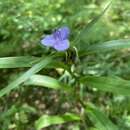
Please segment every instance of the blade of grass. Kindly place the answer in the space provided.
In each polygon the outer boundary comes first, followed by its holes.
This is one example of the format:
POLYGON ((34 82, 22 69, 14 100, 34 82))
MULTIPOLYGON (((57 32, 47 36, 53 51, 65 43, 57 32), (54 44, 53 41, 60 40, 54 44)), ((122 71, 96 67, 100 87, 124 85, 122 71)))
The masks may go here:
POLYGON ((115 40, 109 41, 102 43, 91 45, 85 48, 85 46, 83 50, 80 50, 79 54, 80 56, 84 56, 92 53, 100 52, 100 53, 113 50, 121 49, 125 49, 130 48, 130 39, 118 39, 120 40, 115 40))
MULTIPOLYGON (((35 64, 39 62, 41 59, 40 57, 26 56, 21 56, 17 57, 6 57, 0 58, 0 69, 9 68, 18 68, 31 67, 35 64)), ((62 62, 58 61, 54 61, 53 63, 48 65, 48 66, 45 67, 48 68, 64 68, 65 70, 69 70, 68 66, 66 65, 62 62)))
POLYGON ((3 68, 17 68, 26 67, 30 67, 36 63, 41 59, 36 57, 30 56, 21 56, 19 57, 6 57, 0 58, 0 69, 3 68))
POLYGON ((62 83, 56 79, 49 76, 41 75, 34 75, 30 77, 25 83, 25 85, 30 85, 41 86, 49 88, 58 90, 60 89, 63 90, 61 89, 66 90, 71 90, 71 86, 67 85, 62 83))
POLYGON ((114 94, 129 95, 130 93, 130 81, 125 80, 118 77, 108 77, 100 76, 102 77, 92 76, 88 76, 81 78, 80 81, 85 84, 91 87, 96 88, 102 91, 114 93, 114 94))
POLYGON ((108 118, 107 117, 104 113, 99 110, 99 108, 98 108, 92 104, 87 104, 87 106, 85 110, 88 116, 93 123, 97 129, 102 130, 119 130, 117 126, 116 125, 112 123, 112 121, 108 118))
POLYGON ((3 95, 7 94, 12 90, 16 88, 22 83, 26 81, 26 80, 30 78, 30 76, 31 76, 38 72, 50 63, 51 63, 52 59, 51 57, 46 57, 48 58, 43 59, 39 62, 36 64, 21 76, 17 79, 9 84, 9 85, 1 90, 0 91, 0 97, 5 96, 3 95))
POLYGON ((78 43, 79 43, 80 39, 84 40, 83 39, 84 35, 86 37, 89 32, 90 34, 90 32, 95 24, 96 24, 105 13, 108 9, 112 3, 112 0, 99 15, 95 17, 92 21, 85 26, 76 37, 73 42, 74 45, 78 43))

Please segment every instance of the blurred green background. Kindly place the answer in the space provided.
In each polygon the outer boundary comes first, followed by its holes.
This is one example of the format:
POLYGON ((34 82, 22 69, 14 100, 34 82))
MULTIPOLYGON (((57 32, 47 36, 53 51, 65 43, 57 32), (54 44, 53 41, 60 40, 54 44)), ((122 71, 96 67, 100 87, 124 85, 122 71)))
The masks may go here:
MULTIPOLYGON (((56 28, 66 25, 70 27, 71 31, 70 42, 74 39, 77 33, 105 8, 105 7, 109 1, 103 0, 0 0, 0 57, 19 56, 35 56, 39 57, 48 55, 52 50, 41 46, 40 43, 41 38, 45 35, 50 33, 56 28)), ((19 89, 14 91, 8 96, 2 97, 0 100, 0 130, 34 130, 34 121, 41 115, 45 113, 48 114, 53 114, 62 113, 68 110, 77 111, 76 108, 73 108, 73 102, 60 92, 42 88, 38 87, 22 87, 19 89)), ((86 44, 98 44, 98 43, 116 39, 123 39, 130 38, 130 0, 115 0, 105 14, 95 26, 93 30, 89 32, 87 36, 85 36, 86 44)), ((130 63, 129 59, 130 53, 130 49, 124 49, 124 50, 108 53, 98 54, 88 56, 82 60, 82 65, 79 65, 77 71, 81 72, 83 69, 83 74, 100 75, 107 76, 111 75, 115 76, 119 76, 126 79, 130 79, 130 63)), ((86 99, 100 106, 119 127, 123 130, 130 130, 130 98, 118 95, 113 95, 110 93, 103 93, 99 91, 88 88, 87 90, 87 94, 85 95, 86 99)), ((27 70, 25 67, 20 69, 0 69, 0 88, 2 88, 23 73, 23 71, 27 70)), ((77 124, 73 124, 68 125, 64 125, 52 127, 47 128, 47 130, 60 130, 58 129, 67 130, 78 130, 77 124)), ((60 77, 61 75, 57 70, 53 69, 49 70, 45 70, 40 73, 48 74, 53 77, 60 77)), ((92 127, 90 124, 90 129, 92 127)))

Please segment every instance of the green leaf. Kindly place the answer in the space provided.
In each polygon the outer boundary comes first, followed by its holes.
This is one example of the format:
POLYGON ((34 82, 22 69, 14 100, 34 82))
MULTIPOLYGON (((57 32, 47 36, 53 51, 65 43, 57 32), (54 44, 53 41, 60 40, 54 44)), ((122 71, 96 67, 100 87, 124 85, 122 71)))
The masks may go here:
POLYGON ((26 67, 30 67, 39 61, 40 58, 33 57, 31 56, 21 56, 19 57, 8 57, 0 58, 0 68, 13 68, 26 67))
POLYGON ((46 57, 48 58, 43 59, 38 63, 36 64, 21 76, 17 79, 11 83, 6 87, 1 90, 0 93, 0 97, 1 97, 8 93, 12 90, 16 88, 22 83, 26 81, 28 79, 33 75, 38 72, 46 66, 52 61, 52 58, 50 57, 46 57))
POLYGON ((17 112, 17 109, 15 105, 12 105, 10 109, 7 110, 0 113, 1 117, 0 115, 0 119, 4 119, 8 118, 8 117, 13 115, 13 114, 17 112))
POLYGON ((25 85, 30 85, 41 86, 53 89, 57 89, 56 90, 58 89, 71 90, 71 86, 66 85, 62 83, 54 78, 48 76, 42 75, 34 75, 30 77, 25 83, 25 85))
POLYGON ((15 51, 14 48, 16 49, 19 48, 19 44, 14 43, 12 44, 7 43, 10 41, 6 40, 6 42, 2 42, 2 44, 0 44, 0 55, 1 57, 4 56, 8 55, 14 52, 15 51))
POLYGON ((99 53, 112 50, 117 49, 123 49, 130 48, 130 39, 121 39, 119 40, 115 40, 109 41, 102 43, 91 45, 85 48, 83 49, 85 50, 81 50, 80 55, 83 56, 87 54, 98 52, 101 52, 99 53))
MULTIPOLYGON (((6 57, 0 58, 0 69, 3 68, 20 68, 27 67, 31 67, 35 64, 39 62, 41 59, 42 58, 30 56, 21 56, 19 57, 6 57)), ((65 70, 69 70, 68 66, 63 63, 58 61, 54 61, 53 63, 48 65, 48 66, 45 67, 48 68, 64 68, 65 70)))
POLYGON ((104 113, 99 110, 98 108, 91 104, 87 104, 87 106, 85 110, 88 116, 93 123, 97 129, 102 130, 119 130, 117 126, 111 122, 112 121, 108 118, 107 117, 104 113))
POLYGON ((84 27, 75 39, 74 42, 74 44, 79 43, 80 39, 83 41, 84 41, 84 37, 85 37, 89 34, 87 33, 91 33, 90 32, 93 28, 95 24, 99 21, 102 16, 103 16, 110 6, 112 2, 112 0, 99 15, 97 16, 89 23, 84 27))
POLYGON ((63 115, 57 115, 53 116, 45 115, 41 116, 35 123, 36 130, 40 130, 41 129, 52 125, 61 124, 68 122, 75 121, 80 121, 80 117, 78 115, 71 113, 67 113, 63 115))
POLYGON ((130 81, 125 80, 118 77, 106 77, 100 76, 102 77, 94 76, 87 76, 82 78, 79 80, 83 83, 85 83, 89 86, 94 87, 92 88, 96 88, 98 89, 106 92, 110 92, 115 94, 128 95, 130 94, 130 81))

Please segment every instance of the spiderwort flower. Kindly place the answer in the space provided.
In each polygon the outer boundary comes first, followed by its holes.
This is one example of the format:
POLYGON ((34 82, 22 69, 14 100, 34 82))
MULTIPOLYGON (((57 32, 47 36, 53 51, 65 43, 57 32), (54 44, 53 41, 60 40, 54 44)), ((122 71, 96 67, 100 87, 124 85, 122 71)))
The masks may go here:
POLYGON ((55 31, 50 35, 48 35, 41 40, 41 43, 46 46, 51 47, 57 50, 58 51, 64 51, 68 49, 69 47, 69 42, 68 38, 70 33, 70 31, 68 27, 62 27, 60 28, 55 31))

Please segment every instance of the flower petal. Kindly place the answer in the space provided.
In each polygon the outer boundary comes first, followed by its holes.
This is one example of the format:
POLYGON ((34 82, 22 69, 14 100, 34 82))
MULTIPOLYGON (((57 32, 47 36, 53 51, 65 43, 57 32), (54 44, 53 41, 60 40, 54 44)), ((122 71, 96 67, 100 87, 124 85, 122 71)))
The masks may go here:
POLYGON ((46 37, 41 40, 41 43, 46 46, 52 47, 54 45, 55 41, 55 40, 53 36, 54 35, 47 35, 46 37))
POLYGON ((58 51, 63 51, 69 48, 69 41, 68 40, 64 40, 62 41, 57 41, 54 45, 53 47, 58 51))
POLYGON ((57 30, 58 31, 59 31, 63 40, 67 39, 68 38, 70 33, 70 29, 67 27, 62 27, 57 30))

